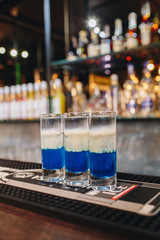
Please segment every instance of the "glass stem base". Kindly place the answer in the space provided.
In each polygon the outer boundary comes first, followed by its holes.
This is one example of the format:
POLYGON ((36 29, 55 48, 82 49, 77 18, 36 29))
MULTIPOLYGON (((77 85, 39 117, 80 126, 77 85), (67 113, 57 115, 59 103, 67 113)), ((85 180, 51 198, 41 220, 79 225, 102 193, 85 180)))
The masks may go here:
POLYGON ((88 186, 89 184, 89 173, 88 171, 81 173, 77 173, 67 172, 66 170, 65 175, 65 181, 67 185, 74 186, 88 186))
POLYGON ((94 177, 91 174, 90 179, 90 184, 93 189, 97 190, 108 191, 112 191, 116 189, 117 185, 117 177, 116 175, 108 178, 102 179, 94 177))
POLYGON ((43 169, 42 172, 43 180, 46 182, 59 182, 63 180, 64 180, 64 168, 60 168, 62 169, 52 170, 43 169))

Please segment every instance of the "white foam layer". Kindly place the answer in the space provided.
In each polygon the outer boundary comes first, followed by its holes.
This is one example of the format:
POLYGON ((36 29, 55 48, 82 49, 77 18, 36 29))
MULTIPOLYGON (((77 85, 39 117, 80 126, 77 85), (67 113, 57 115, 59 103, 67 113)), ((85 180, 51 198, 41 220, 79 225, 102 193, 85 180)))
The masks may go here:
POLYGON ((110 128, 99 128, 92 130, 90 130, 89 135, 89 148, 90 152, 99 153, 108 152, 112 152, 116 150, 116 128, 114 127, 110 128))
POLYGON ((44 149, 54 149, 61 148, 63 145, 63 136, 59 131, 55 129, 50 129, 52 130, 48 129, 50 130, 42 130, 41 133, 41 148, 44 149))
POLYGON ((64 142, 65 150, 68 151, 80 152, 81 151, 87 151, 89 146, 89 135, 87 130, 81 129, 71 129, 73 130, 69 130, 65 131, 64 136, 64 142))

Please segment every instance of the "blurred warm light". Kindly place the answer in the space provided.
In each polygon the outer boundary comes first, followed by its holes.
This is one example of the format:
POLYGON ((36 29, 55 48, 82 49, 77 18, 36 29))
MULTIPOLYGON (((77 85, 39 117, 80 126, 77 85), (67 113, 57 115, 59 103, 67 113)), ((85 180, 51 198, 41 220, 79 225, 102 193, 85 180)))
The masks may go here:
POLYGON ((133 74, 131 74, 130 77, 132 81, 136 84, 140 83, 139 82, 139 79, 133 74))
POLYGON ((10 52, 10 54, 12 57, 16 57, 18 53, 16 49, 12 49, 10 52))
POLYGON ((94 28, 96 25, 97 24, 95 19, 93 18, 89 20, 88 23, 88 24, 90 28, 94 28))
POLYGON ((51 79, 54 80, 58 78, 58 74, 57 73, 53 73, 51 79))
POLYGON ((157 28, 159 27, 157 23, 154 23, 153 28, 155 30, 159 29, 157 28))
POLYGON ((2 64, 0 64, 0 70, 4 69, 4 65, 2 64))
POLYGON ((158 74, 155 79, 157 79, 155 80, 159 82, 160 80, 160 76, 158 74))
POLYGON ((146 78, 150 78, 151 76, 150 72, 146 72, 145 75, 146 78))
POLYGON ((5 54, 6 50, 4 47, 0 47, 0 54, 5 54))
POLYGON ((143 85, 144 90, 148 90, 148 83, 144 82, 143 85))
POLYGON ((75 97, 77 92, 75 87, 73 87, 71 91, 71 96, 74 97, 75 97))
POLYGON ((36 79, 38 80, 34 81, 40 85, 41 84, 41 80, 40 79, 36 79))
POLYGON ((126 87, 128 91, 132 90, 132 86, 129 84, 127 84, 126 87))
POLYGON ((99 34, 100 39, 101 38, 105 38, 105 32, 101 31, 99 34))
POLYGON ((150 62, 147 66, 147 68, 149 71, 153 71, 155 69, 155 65, 154 64, 150 62))
POLYGON ((133 59, 129 56, 127 56, 126 59, 127 61, 131 61, 133 59))
POLYGON ((158 73, 160 76, 160 65, 158 69, 158 73))
POLYGON ((93 83, 91 83, 90 86, 90 88, 94 88, 93 89, 97 87, 97 84, 93 83))
POLYGON ((30 54, 26 51, 22 51, 21 55, 23 58, 27 58, 29 55, 30 54))
POLYGON ((100 28, 99 27, 95 27, 94 30, 94 31, 97 35, 100 31, 100 28))
POLYGON ((154 90, 157 94, 159 91, 159 86, 155 85, 154 88, 154 90))
POLYGON ((19 9, 16 5, 16 7, 13 7, 10 11, 10 12, 13 17, 17 17, 19 14, 19 9))

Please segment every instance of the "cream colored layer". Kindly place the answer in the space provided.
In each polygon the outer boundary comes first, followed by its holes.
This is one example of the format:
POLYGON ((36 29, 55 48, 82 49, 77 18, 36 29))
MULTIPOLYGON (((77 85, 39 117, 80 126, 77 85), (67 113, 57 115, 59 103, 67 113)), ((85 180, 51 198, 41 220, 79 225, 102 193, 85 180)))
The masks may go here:
POLYGON ((116 150, 116 128, 112 127, 113 128, 99 128, 92 130, 90 130, 89 135, 89 148, 90 152, 99 153, 108 152, 112 152, 116 150))
POLYGON ((54 129, 51 130, 42 130, 41 133, 41 148, 46 149, 54 149, 61 148, 63 145, 63 135, 59 133, 60 132, 54 129))
POLYGON ((64 146, 66 151, 75 151, 73 152, 87 151, 88 149, 88 143, 89 145, 88 138, 89 138, 88 131, 86 130, 76 129, 72 129, 74 130, 69 130, 65 131, 64 136, 64 146))

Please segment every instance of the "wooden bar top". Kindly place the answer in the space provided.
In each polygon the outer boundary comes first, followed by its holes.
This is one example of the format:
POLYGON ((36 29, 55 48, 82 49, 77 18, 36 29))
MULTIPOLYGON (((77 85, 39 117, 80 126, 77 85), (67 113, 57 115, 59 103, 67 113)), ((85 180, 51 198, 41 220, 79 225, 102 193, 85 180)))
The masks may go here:
POLYGON ((54 217, 50 217, 42 215, 37 213, 22 209, 2 203, 0 203, 0 239, 3 240, 44 240, 49 240, 53 239, 58 240, 97 240, 95 239, 102 240, 124 240, 130 238, 122 237, 118 236, 118 233, 115 228, 115 233, 104 232, 86 227, 84 227, 55 219, 54 217))

